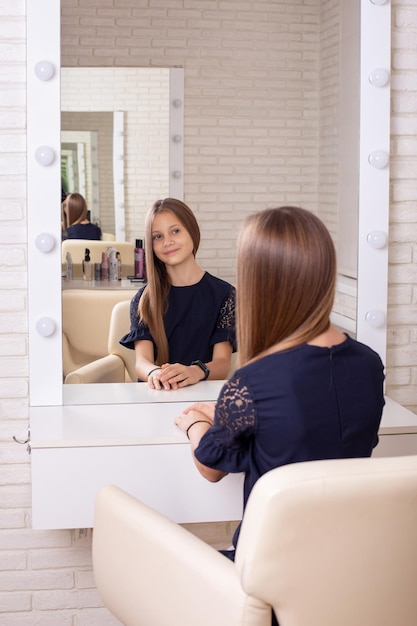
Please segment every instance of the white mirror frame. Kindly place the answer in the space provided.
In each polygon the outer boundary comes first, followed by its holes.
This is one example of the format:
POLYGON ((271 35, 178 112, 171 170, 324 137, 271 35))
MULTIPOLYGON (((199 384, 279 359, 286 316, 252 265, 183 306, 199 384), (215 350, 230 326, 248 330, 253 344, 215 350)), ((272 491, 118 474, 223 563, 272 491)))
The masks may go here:
POLYGON ((369 157, 376 151, 390 155, 390 87, 389 82, 379 87, 371 83, 371 75, 379 68, 385 69, 389 74, 391 66, 391 3, 387 2, 382 6, 374 4, 369 0, 361 0, 361 44, 360 125, 359 219, 358 238, 357 324, 357 339, 370 346, 379 353, 384 363, 386 358, 388 282, 389 183, 389 163, 381 168, 371 165, 369 157), (375 233, 380 233, 380 242, 385 237, 386 243, 380 247, 375 247, 375 233))
POLYGON ((61 200, 60 149, 60 2, 56 0, 31 0, 27 5, 27 135, 28 263, 29 352, 30 404, 36 406, 62 404, 62 344, 61 263, 61 227, 60 204, 61 200), (42 165, 36 161, 35 153, 39 146, 48 146, 54 151, 55 157, 51 165, 42 165), (42 252, 36 247, 35 240, 40 233, 48 233, 54 238, 54 248, 48 252, 42 252), (48 80, 39 79, 35 73, 35 67, 42 60, 53 65, 53 76, 48 80), (36 329, 47 329, 47 318, 55 325, 52 334, 45 337, 36 329))
POLYGON ((115 111, 113 114, 113 176, 114 196, 115 218, 115 233, 116 241, 125 241, 125 216, 124 203, 125 201, 123 180, 124 176, 124 111, 115 111))
MULTIPOLYGON (((62 316, 61 293, 60 156, 60 2, 56 0, 31 0, 27 4, 27 98, 28 258, 30 405, 35 406, 63 405, 61 320, 62 316), (52 63, 54 70, 53 76, 47 80, 36 77, 35 66, 41 61, 52 63), (51 165, 42 165, 35 159, 35 152, 45 163, 50 155, 46 148, 51 148, 55 157, 51 165), (41 251, 50 248, 51 240, 54 245, 51 251, 41 251)), ((359 214, 357 324, 357 338, 375 349, 385 362, 388 276, 388 255, 387 244, 380 248, 370 245, 376 239, 369 233, 381 233, 388 236, 389 212, 389 166, 378 167, 381 163, 381 153, 389 154, 390 120, 390 90, 389 83, 380 87, 370 83, 369 76, 377 68, 390 69, 391 7, 389 2, 379 6, 368 0, 361 0, 361 81, 359 214), (375 152, 377 168, 370 164, 368 156, 375 152)), ((170 195, 183 197, 183 168, 176 165, 183 162, 183 142, 173 143, 170 195)), ((180 82, 173 78, 173 97, 182 104, 184 97, 180 82)), ((183 117, 183 106, 171 107, 172 122, 180 124, 183 117)))

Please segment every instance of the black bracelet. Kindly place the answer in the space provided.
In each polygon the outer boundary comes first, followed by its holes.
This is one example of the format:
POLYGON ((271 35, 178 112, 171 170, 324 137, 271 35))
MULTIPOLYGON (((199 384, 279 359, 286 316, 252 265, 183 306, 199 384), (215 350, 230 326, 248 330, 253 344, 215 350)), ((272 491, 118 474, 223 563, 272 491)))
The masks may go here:
POLYGON ((148 378, 152 372, 157 371, 155 370, 163 369, 160 367, 156 367, 152 369, 148 372, 147 377, 148 378))
POLYGON ((189 435, 188 433, 192 426, 193 426, 198 423, 206 423, 212 426, 211 422, 210 422, 206 420, 197 420, 190 424, 186 431, 187 438, 189 439, 189 435))

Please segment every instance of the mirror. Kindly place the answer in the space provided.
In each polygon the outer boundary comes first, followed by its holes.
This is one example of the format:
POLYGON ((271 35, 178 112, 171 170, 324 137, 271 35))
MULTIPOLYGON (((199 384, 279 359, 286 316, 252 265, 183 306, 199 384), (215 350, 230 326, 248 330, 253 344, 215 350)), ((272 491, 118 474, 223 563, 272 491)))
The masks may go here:
POLYGON ((114 203, 115 193, 113 167, 114 150, 113 145, 113 113, 100 111, 88 112, 81 111, 69 112, 61 109, 61 174, 63 189, 66 193, 77 190, 86 199, 90 221, 100 226, 104 233, 115 233, 115 220, 114 203))
MULTIPOLYGON (((180 56, 171 48, 170 61, 186 59, 185 124, 187 201, 196 209, 205 235, 201 250, 201 262, 206 268, 234 280, 234 247, 232 236, 243 216, 257 208, 293 201, 315 210, 325 196, 323 184, 327 174, 317 164, 318 143, 317 74, 318 63, 311 54, 328 25, 315 30, 319 18, 331 19, 327 4, 318 0, 302 7, 307 12, 304 23, 300 16, 300 7, 287 2, 271 3, 275 10, 267 26, 278 36, 262 37, 263 47, 239 44, 239 36, 231 47, 230 35, 225 38, 225 45, 210 39, 210 32, 196 29, 194 44, 185 49, 182 40, 180 56), (303 32, 307 23, 313 35, 310 40, 303 32), (282 51, 286 34, 288 48, 282 51), (233 47, 239 48, 236 59, 233 47)), ((28 6, 28 108, 29 262, 31 405, 62 404, 61 348, 60 256, 58 235, 60 229, 56 198, 60 197, 60 115, 59 107, 60 81, 59 8, 55 0, 33 0, 28 6), (38 78, 33 68, 42 60, 52 64, 55 71, 49 80, 38 78), (55 246, 48 253, 49 241, 45 234, 52 236, 55 246), (47 26, 41 19, 48 14, 47 26)), ((356 310, 358 339, 373 346, 385 359, 387 274, 387 246, 375 247, 375 233, 388 234, 388 191, 389 169, 380 159, 389 151, 389 84, 378 86, 368 79, 376 68, 390 68, 390 4, 362 0, 360 24, 361 68, 360 94, 359 205, 358 269, 356 310)), ((68 20, 63 21, 63 65, 81 65, 84 57, 90 67, 95 60, 88 43, 82 51, 70 45, 68 20)), ((151 64, 164 57, 166 40, 150 34, 153 56, 149 60, 149 45, 136 52, 131 48, 126 58, 136 65, 151 64)), ((333 156, 343 171, 352 164, 343 151, 333 156)), ((256 27, 264 33, 265 21, 255 21, 256 7, 250 27, 257 41, 256 27)), ((170 185, 176 181, 183 185, 183 173, 170 167, 170 185)), ((338 6, 342 15, 347 15, 352 6, 351 0, 340 0, 338 6)), ((107 52, 101 47, 99 57, 113 63, 107 52)), ((74 11, 63 1, 64 16, 74 11)), ((111 7, 109 20, 114 18, 118 8, 111 7)), ((138 223, 143 224, 143 211, 138 209, 138 223)), ((171 142, 171 149, 182 148, 182 143, 171 142)), ((131 42, 140 47, 137 36, 131 42)), ((324 90, 322 100, 329 96, 324 90)))
MULTIPOLYGON (((100 224, 103 233, 112 234, 117 241, 133 241, 143 235, 143 224, 138 221, 138 208, 149 207, 156 197, 167 197, 170 193, 170 136, 182 135, 183 130, 177 123, 176 128, 171 128, 170 113, 172 97, 170 93, 171 72, 182 73, 182 69, 122 67, 63 67, 61 71, 61 137, 62 141, 61 160, 65 165, 68 132, 71 131, 74 142, 77 138, 74 132, 89 131, 96 142, 83 143, 81 134, 76 145, 78 151, 88 155, 81 167, 84 174, 87 205, 91 211, 92 221, 100 224), (118 134, 113 127, 113 114, 123 113, 122 131, 118 134), (121 187, 123 203, 117 202, 118 193, 117 186, 121 187), (114 176, 114 169, 121 164, 121 176, 114 176)), ((182 172, 182 162, 175 168, 182 172)), ((71 191, 83 191, 72 186, 71 191)))

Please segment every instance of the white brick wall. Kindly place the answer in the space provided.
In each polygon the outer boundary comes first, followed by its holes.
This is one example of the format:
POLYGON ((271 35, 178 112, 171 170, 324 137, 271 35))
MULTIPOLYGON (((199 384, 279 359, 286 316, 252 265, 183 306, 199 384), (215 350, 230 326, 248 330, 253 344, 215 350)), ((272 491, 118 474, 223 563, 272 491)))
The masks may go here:
POLYGON ((392 21, 392 71, 391 162, 390 239, 389 252, 389 292, 387 366, 387 389, 392 398, 417 412, 417 394, 416 390, 417 370, 417 338, 415 330, 417 318, 417 303, 416 294, 417 272, 417 146, 416 136, 417 124, 416 118, 417 84, 416 72, 417 64, 417 9, 412 0, 394 0, 393 4, 392 21))
MULTIPOLYGON (((297 201, 312 209, 317 193, 311 189, 310 170, 296 142, 301 133, 315 141, 310 115, 301 115, 308 95, 300 92, 300 74, 310 75, 313 92, 316 75, 311 53, 317 15, 315 2, 292 1, 286 11, 282 2, 175 0, 165 3, 101 0, 99 10, 91 9, 92 0, 64 0, 64 59, 66 64, 112 64, 116 48, 116 64, 145 65, 185 65, 186 85, 186 201, 200 213, 205 241, 200 260, 209 269, 225 271, 234 264, 234 217, 264 206, 290 201, 294 196, 294 180, 298 185, 297 201), (294 114, 288 118, 281 115, 281 102, 294 104, 294 114), (75 39, 65 33, 74 22, 81 27, 75 39), (283 149, 292 149, 292 159, 279 159, 283 149), (270 155, 276 156, 276 167, 268 169, 270 155), (220 231, 210 225, 213 218, 223 225, 220 231), (278 141, 277 134, 285 128, 286 139, 278 141), (116 23, 113 4, 121 5, 116 23), (82 50, 82 59, 74 55, 74 49, 82 50), (91 49, 99 36, 100 46, 91 49)), ((103 607, 96 592, 91 571, 91 536, 81 540, 74 531, 32 531, 30 520, 30 461, 24 446, 13 442, 13 435, 25 440, 28 420, 26 256, 25 103, 25 0, 3 0, 0 4, 0 462, 0 622, 2 626, 113 626, 117 623, 103 607)), ((413 0, 392 0, 393 22, 391 211, 388 358, 388 390, 391 396, 417 411, 416 250, 417 218, 416 206, 417 154, 414 146, 416 129, 417 10, 413 0)))

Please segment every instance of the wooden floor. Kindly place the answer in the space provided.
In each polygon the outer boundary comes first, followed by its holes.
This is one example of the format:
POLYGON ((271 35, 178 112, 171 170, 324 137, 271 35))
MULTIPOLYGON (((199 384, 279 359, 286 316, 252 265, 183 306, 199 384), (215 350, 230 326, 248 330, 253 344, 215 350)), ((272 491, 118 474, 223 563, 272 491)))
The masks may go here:
POLYGON ((183 527, 217 550, 222 549, 226 549, 231 545, 233 534, 240 521, 228 521, 226 522, 196 523, 192 524, 182 524, 183 527))

